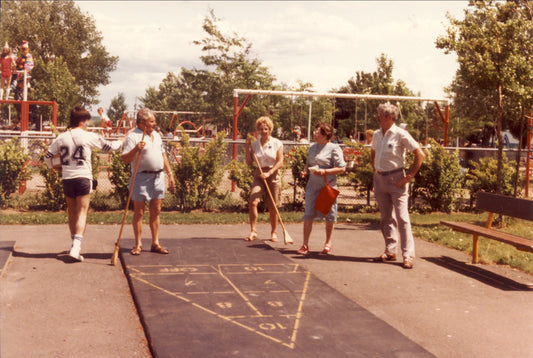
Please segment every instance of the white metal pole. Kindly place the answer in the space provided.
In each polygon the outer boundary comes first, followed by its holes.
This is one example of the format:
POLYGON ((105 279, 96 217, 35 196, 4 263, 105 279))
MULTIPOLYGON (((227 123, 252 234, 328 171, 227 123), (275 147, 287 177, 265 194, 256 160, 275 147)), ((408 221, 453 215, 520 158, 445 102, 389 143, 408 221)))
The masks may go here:
POLYGON ((310 98, 309 107, 308 123, 307 134, 307 139, 310 143, 311 141, 311 128, 312 110, 312 98, 310 98))
POLYGON ((27 96, 28 92, 27 85, 27 70, 24 70, 24 81, 23 99, 25 101, 27 101, 27 96))

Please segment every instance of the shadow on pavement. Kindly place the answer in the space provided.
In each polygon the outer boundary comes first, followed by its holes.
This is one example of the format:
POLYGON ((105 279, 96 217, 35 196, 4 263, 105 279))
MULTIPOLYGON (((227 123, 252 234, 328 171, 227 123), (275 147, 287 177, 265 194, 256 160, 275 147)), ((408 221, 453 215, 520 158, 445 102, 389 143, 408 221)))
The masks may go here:
MULTIPOLYGON (((42 259, 56 259, 63 262, 67 264, 75 263, 79 262, 68 255, 68 251, 64 251, 59 253, 30 253, 18 251, 13 251, 12 255, 15 257, 29 258, 42 259)), ((108 253, 82 253, 85 259, 110 260, 112 255, 108 253)))
POLYGON ((533 286, 517 282, 506 277, 497 274, 477 266, 464 262, 459 261, 447 256, 442 256, 440 257, 424 257, 423 259, 427 261, 466 276, 498 289, 506 291, 533 291, 533 286))

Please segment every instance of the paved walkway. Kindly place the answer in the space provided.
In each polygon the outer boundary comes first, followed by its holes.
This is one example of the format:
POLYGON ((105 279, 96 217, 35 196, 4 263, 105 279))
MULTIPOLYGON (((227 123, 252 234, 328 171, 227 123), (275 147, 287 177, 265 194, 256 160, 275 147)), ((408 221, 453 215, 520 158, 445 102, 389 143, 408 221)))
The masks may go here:
MULTIPOLYGON (((196 260, 224 241, 214 258, 249 255, 249 261, 255 265, 270 261, 278 267, 298 267, 301 272, 310 272, 316 289, 307 292, 309 304, 323 296, 328 297, 306 313, 304 304, 301 320, 309 318, 322 324, 316 331, 302 329, 293 341, 280 339, 295 349, 316 346, 307 356, 327 356, 330 351, 337 356, 384 356, 383 341, 388 337, 411 350, 410 354, 391 348, 389 356, 434 355, 440 357, 533 357, 533 309, 533 276, 504 267, 469 264, 469 255, 416 239, 417 257, 414 270, 403 270, 398 263, 376 263, 371 259, 382 251, 382 235, 374 228, 359 225, 339 224, 335 230, 332 257, 313 253, 307 259, 294 254, 301 240, 302 224, 289 224, 286 228, 297 243, 289 248, 280 243, 243 242, 249 226, 244 225, 166 225, 161 227, 161 242, 173 248, 167 272, 174 275, 180 266, 186 270, 202 263, 196 260), (353 325, 358 335, 335 336, 323 340, 337 326, 348 332, 353 325), (377 326, 384 328, 390 335, 376 334, 377 326), (358 320, 354 315, 359 313, 371 321, 358 320), (315 337, 308 345, 304 337, 315 337), (353 351, 354 344, 365 349, 353 351)), ((15 244, 13 254, 5 267, 0 261, 0 357, 150 357, 154 340, 149 331, 147 340, 143 326, 148 321, 146 315, 139 318, 126 276, 120 266, 113 267, 109 263, 119 229, 119 225, 89 225, 83 245, 84 263, 71 263, 65 256, 69 243, 67 225, 1 226, 0 231, 0 259, 15 244)), ((182 319, 174 322, 169 328, 188 322, 200 345, 221 334, 225 337, 224 353, 230 351, 236 356, 247 356, 238 343, 246 329, 233 323, 234 329, 218 332, 209 330, 195 319, 196 311, 166 304, 146 310, 164 317, 165 310, 177 310, 182 319)), ((128 270, 135 268, 137 277, 147 278, 139 267, 150 263, 152 254, 145 252, 139 257, 124 256, 128 270)), ((253 333, 257 340, 257 352, 267 351, 279 354, 288 347, 253 333)), ((311 251, 321 251, 325 225, 316 224, 310 241, 311 251)), ((191 345, 184 344, 182 353, 161 349, 162 356, 189 356, 191 345)), ((177 294, 193 294, 181 287, 173 287, 174 302, 177 294)), ((133 233, 129 227, 124 230, 124 243, 128 245, 133 233)), ((260 235, 266 238, 269 231, 268 225, 260 225, 260 235)), ((228 282, 238 282, 229 278, 226 271, 219 271, 228 282)), ((153 261, 161 267, 162 256, 156 255, 153 261)), ((267 330, 279 322, 275 321, 262 326, 267 330)), ((211 356, 223 356, 222 351, 214 351, 211 356)), ((213 296, 204 295, 202 299, 210 301, 213 296)), ((206 306, 194 300, 190 305, 206 306)), ((214 304, 233 301, 215 300, 214 304)), ((255 280, 237 283, 255 284, 255 280)), ((214 324, 220 325, 220 319, 213 319, 214 324)), ((163 292, 154 287, 153 294, 163 292)), ((141 303, 141 311, 147 306, 141 303)))

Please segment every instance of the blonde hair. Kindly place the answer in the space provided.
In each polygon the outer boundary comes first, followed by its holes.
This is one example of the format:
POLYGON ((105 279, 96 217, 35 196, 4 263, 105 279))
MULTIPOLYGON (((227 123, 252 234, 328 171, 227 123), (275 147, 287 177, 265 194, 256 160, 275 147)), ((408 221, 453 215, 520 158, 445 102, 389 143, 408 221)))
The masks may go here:
POLYGON ((273 129, 273 123, 271 119, 267 116, 261 116, 263 117, 259 117, 256 121, 256 131, 258 130, 261 125, 266 125, 270 130, 271 133, 273 129))

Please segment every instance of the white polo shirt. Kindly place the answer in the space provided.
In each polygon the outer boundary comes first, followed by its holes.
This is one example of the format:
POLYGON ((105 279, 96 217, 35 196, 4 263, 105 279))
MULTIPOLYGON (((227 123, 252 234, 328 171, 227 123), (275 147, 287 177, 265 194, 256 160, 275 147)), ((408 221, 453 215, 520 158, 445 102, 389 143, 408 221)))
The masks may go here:
MULTIPOLYGON (((152 131, 151 135, 145 134, 144 139, 143 138, 143 131, 135 127, 128 135, 125 141, 123 152, 124 155, 129 152, 143 139, 146 144, 142 151, 140 153, 141 155, 139 161, 138 172, 149 171, 158 171, 164 169, 164 161, 163 157, 164 149, 162 139, 160 135, 156 130, 152 131)), ((139 154, 138 152, 134 158, 133 163, 135 163, 139 154)), ((133 174, 134 169, 133 165, 131 169, 133 174)))
POLYGON ((403 168, 405 164, 405 152, 412 152, 419 147, 418 142, 410 135, 408 131, 397 126, 393 123, 383 136, 381 128, 374 132, 372 148, 375 152, 374 164, 376 171, 389 171, 401 168, 403 168))
POLYGON ((278 139, 270 137, 268 142, 266 143, 264 147, 261 145, 261 141, 262 140, 258 139, 252 143, 252 149, 256 156, 262 168, 267 167, 271 168, 275 165, 277 153, 280 148, 284 148, 282 142, 278 139))

